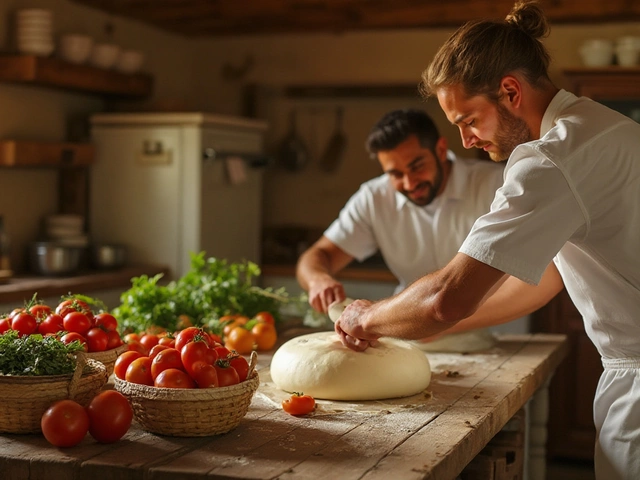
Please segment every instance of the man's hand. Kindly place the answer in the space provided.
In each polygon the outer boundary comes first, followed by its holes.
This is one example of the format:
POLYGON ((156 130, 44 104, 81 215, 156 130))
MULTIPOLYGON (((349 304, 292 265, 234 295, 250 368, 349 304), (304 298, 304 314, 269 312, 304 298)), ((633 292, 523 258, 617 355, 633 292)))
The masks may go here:
POLYGON ((336 302, 342 302, 346 297, 343 285, 339 282, 327 274, 326 276, 319 280, 314 280, 314 282, 310 284, 308 293, 310 305, 316 310, 323 313, 327 313, 330 305, 336 302))
POLYGON ((365 333, 363 326, 365 320, 368 313, 372 310, 373 302, 366 300, 356 300, 345 308, 342 314, 335 323, 335 329, 344 345, 349 348, 356 351, 363 351, 377 343, 378 336, 365 333))

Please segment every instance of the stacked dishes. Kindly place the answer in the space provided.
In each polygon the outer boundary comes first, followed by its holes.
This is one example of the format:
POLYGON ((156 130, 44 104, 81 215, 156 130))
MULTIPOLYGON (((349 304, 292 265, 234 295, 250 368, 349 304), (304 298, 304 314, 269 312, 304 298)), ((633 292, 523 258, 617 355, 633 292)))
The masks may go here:
POLYGON ((626 37, 621 37, 616 40, 615 50, 617 61, 620 66, 634 66, 640 63, 640 37, 636 36, 624 36, 626 37))
POLYGON ((54 51, 53 30, 53 15, 50 10, 35 8, 21 9, 16 12, 16 26, 17 46, 19 53, 43 56, 48 56, 54 51))
POLYGON ((67 214, 58 214, 45 217, 44 226, 45 237, 50 240, 55 242, 60 245, 83 248, 88 246, 89 242, 88 237, 84 232, 84 217, 81 215, 67 214))
POLYGON ((614 55, 614 41, 607 39, 589 39, 584 42, 579 49, 579 53, 582 58, 584 65, 591 67, 600 67, 612 64, 614 55))

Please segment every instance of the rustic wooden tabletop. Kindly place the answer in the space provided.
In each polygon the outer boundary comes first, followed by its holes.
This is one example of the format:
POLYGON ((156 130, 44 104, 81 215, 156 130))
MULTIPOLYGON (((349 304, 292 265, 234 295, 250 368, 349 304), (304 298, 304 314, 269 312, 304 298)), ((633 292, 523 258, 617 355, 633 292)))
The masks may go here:
POLYGON ((141 430, 135 423, 122 440, 112 444, 98 444, 89 435, 76 447, 61 449, 52 446, 40 435, 0 435, 0 473, 3 480, 47 479, 142 480, 214 478, 247 479, 432 479, 441 480, 454 479, 510 419, 550 377, 567 352, 567 340, 563 335, 533 334, 501 336, 496 346, 488 350, 472 354, 428 354, 433 373, 432 380, 426 391, 412 397, 374 402, 341 402, 319 401, 317 410, 309 416, 294 417, 283 412, 278 403, 287 396, 270 382, 269 365, 273 352, 259 354, 258 371, 262 380, 248 413, 237 428, 226 434, 212 437, 182 438, 155 435, 141 430))

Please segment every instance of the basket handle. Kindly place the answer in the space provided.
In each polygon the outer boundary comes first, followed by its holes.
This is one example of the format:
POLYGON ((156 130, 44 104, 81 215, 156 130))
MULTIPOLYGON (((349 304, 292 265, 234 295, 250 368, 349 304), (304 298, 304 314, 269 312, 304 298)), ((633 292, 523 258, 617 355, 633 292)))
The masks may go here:
POLYGON ((87 355, 83 352, 78 352, 76 355, 77 363, 72 377, 70 382, 68 386, 68 397, 66 398, 72 399, 74 396, 80 382, 83 373, 84 367, 87 362, 87 355))
POLYGON ((247 378, 251 378, 255 369, 257 365, 257 353, 256 351, 252 351, 250 356, 248 373, 247 374, 247 378))

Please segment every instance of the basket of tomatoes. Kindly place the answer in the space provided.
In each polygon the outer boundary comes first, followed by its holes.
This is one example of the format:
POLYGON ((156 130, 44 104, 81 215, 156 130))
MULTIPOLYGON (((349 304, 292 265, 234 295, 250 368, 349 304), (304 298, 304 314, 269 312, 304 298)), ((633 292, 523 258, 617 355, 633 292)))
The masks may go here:
POLYGON ((66 345, 53 336, 44 337, 38 334, 22 336, 13 329, 0 335, 0 428, 1 433, 39 433, 41 429, 41 416, 56 400, 71 399, 85 406, 106 384, 108 377, 104 364, 86 357, 79 344, 66 345))
POLYGON ((135 350, 126 351, 117 359, 114 370, 114 388, 128 398, 132 406, 135 418, 142 428, 156 434, 185 437, 208 436, 226 433, 238 426, 247 412, 253 396, 260 383, 256 369, 257 353, 252 351, 249 360, 217 342, 200 327, 189 327, 175 334, 174 343, 159 343, 152 348, 147 355, 135 350))

